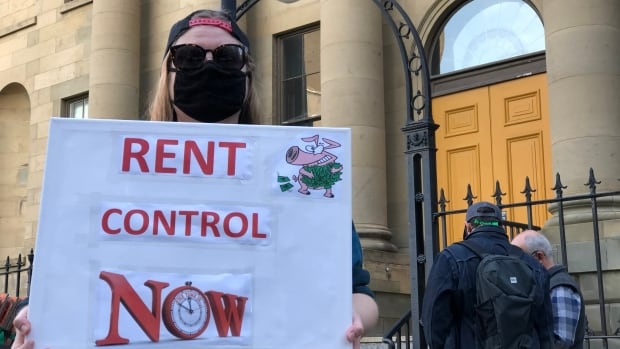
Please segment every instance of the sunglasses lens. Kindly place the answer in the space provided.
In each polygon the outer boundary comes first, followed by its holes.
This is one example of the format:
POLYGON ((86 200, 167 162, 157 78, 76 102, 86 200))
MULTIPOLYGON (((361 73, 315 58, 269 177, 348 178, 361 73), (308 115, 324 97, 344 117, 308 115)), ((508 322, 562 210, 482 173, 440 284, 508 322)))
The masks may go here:
POLYGON ((199 69, 202 65, 205 59, 206 51, 201 48, 202 47, 191 45, 181 45, 179 46, 173 47, 173 62, 176 68, 183 70, 194 70, 199 69))
POLYGON ((242 47, 235 45, 225 45, 217 48, 213 51, 214 60, 217 64, 224 68, 233 69, 241 69, 245 64, 245 53, 242 47))
POLYGON ((176 69, 188 71, 200 69, 203 65, 206 59, 207 52, 212 52, 213 60, 215 63, 226 69, 241 69, 246 63, 246 53, 243 47, 238 45, 232 44, 223 45, 218 47, 213 50, 206 50, 199 46, 188 44, 173 46, 171 49, 173 63, 176 69))

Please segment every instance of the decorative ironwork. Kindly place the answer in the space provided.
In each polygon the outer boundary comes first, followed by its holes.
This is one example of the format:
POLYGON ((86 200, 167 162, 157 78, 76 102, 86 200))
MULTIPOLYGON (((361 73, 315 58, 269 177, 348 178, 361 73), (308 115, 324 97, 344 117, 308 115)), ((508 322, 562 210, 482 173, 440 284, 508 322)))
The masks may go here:
POLYGON ((428 133, 426 130, 422 130, 415 133, 408 134, 406 135, 407 145, 407 151, 409 152, 416 149, 428 147, 428 133))
POLYGON ((235 17, 237 21, 248 11, 256 4, 261 0, 246 0, 240 5, 236 8, 236 13, 235 17))
POLYGON ((405 80, 405 87, 407 100, 407 125, 416 121, 421 121, 432 122, 432 118, 430 86, 430 74, 422 41, 414 25, 407 13, 396 0, 372 0, 381 10, 391 30, 396 38, 396 42, 400 52, 405 80), (414 95, 414 84, 416 86, 414 95))

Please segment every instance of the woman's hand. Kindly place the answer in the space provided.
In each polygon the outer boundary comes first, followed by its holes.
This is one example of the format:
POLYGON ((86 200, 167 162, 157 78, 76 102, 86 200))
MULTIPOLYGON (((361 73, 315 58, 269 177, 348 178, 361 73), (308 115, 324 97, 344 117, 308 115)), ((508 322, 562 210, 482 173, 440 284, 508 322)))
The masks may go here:
POLYGON ((378 306, 373 298, 363 293, 353 293, 353 312, 352 323, 345 333, 346 339, 353 344, 353 349, 360 349, 360 339, 364 336, 365 331, 375 326, 378 320, 378 306))
POLYGON ((361 339, 364 334, 364 326, 361 318, 358 313, 354 311, 353 314, 353 320, 351 326, 347 329, 346 334, 346 339, 353 344, 353 349, 359 349, 361 345, 360 342, 361 339))
POLYGON ((13 322, 16 332, 16 336, 10 349, 34 349, 34 343, 31 339, 27 339, 31 329, 31 324, 27 317, 28 311, 28 306, 24 306, 18 313, 13 322))

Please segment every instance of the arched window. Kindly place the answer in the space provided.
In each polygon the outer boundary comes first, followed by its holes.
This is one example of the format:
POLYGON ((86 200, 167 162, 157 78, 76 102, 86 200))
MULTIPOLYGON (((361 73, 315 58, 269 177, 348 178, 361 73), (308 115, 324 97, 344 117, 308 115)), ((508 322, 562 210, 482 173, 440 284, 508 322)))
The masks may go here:
POLYGON ((545 50, 544 33, 542 22, 537 14, 529 4, 522 0, 473 0, 466 3, 451 15, 441 30, 433 43, 431 69, 433 75, 443 74, 541 51, 545 50))

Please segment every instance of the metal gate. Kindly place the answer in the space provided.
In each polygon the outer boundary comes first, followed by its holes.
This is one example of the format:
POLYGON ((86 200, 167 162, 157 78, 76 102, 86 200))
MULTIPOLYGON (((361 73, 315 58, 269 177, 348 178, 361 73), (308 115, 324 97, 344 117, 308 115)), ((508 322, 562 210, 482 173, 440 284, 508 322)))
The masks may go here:
MULTIPOLYGON (((413 217, 420 220, 427 220, 431 223, 424 224, 420 223, 412 224, 416 229, 410 236, 410 244, 411 263, 410 267, 412 287, 411 307, 395 325, 382 338, 389 348, 426 348, 419 320, 426 279, 434 258, 438 252, 440 238, 443 246, 447 246, 446 218, 451 215, 466 213, 465 209, 461 210, 447 211, 445 206, 449 201, 444 196, 442 190, 432 212, 426 215, 421 211, 412 213, 413 217), (431 248, 427 249, 420 247, 431 244, 431 248), (425 230, 429 225, 431 229, 425 230)), ((597 193, 598 182, 595 177, 594 171, 590 169, 587 184, 589 192, 585 194, 567 196, 563 195, 565 189, 558 173, 553 189, 556 194, 554 198, 545 200, 531 200, 532 194, 536 189, 530 187, 529 178, 525 178, 524 202, 502 203, 503 195, 499 181, 495 184, 496 192, 492 195, 496 204, 502 209, 518 207, 525 207, 527 214, 527 222, 519 222, 503 221, 510 239, 525 229, 539 230, 541 228, 532 224, 532 210, 541 204, 548 208, 553 208, 554 215, 552 219, 557 219, 557 237, 559 242, 557 249, 561 261, 565 266, 568 260, 564 206, 571 202, 589 206, 592 214, 592 240, 594 249, 595 269, 592 273, 595 275, 598 298, 599 318, 600 324, 609 324, 605 294, 605 286, 609 289, 610 285, 605 285, 605 281, 613 282, 612 278, 604 279, 603 274, 600 239, 599 201, 603 198, 614 200, 620 199, 620 191, 597 193)), ((620 347, 620 321, 618 327, 603 325, 598 329, 586 328, 585 347, 608 348, 612 342, 614 347, 620 347)), ((414 209, 419 209, 418 205, 428 197, 420 190, 413 195, 414 209)), ((470 206, 477 197, 471 191, 471 186, 467 186, 465 199, 470 206)), ((416 189, 416 182, 411 185, 416 189)))

